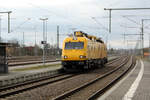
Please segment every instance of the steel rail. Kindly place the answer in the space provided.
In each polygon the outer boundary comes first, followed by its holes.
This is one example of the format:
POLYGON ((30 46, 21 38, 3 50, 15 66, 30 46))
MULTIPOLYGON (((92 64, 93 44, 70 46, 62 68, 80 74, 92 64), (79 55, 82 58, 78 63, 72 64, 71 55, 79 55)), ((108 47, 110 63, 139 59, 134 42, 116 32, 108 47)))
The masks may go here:
MULTIPOLYGON (((35 61, 31 62, 25 62, 13 64, 9 64, 7 65, 12 67, 15 66, 26 65, 35 64, 39 64, 43 62, 41 61, 35 61)), ((46 63, 53 62, 58 62, 62 60, 55 60, 53 61, 51 60, 47 61, 45 61, 46 63)))
MULTIPOLYGON (((51 78, 57 77, 65 74, 61 72, 63 71, 60 69, 58 70, 59 74, 45 77, 43 78, 39 78, 35 80, 30 81, 29 81, 22 83, 10 85, 11 86, 0 87, 0 91, 4 90, 5 89, 9 89, 15 86, 19 86, 28 84, 32 82, 33 81, 33 82, 37 82, 45 79, 45 80, 51 78)), ((107 65, 109 65, 119 60, 121 58, 116 58, 107 63, 107 65)))
POLYGON ((33 81, 31 81, 19 84, 13 86, 5 87, 0 89, 0 98, 3 98, 13 95, 23 92, 29 90, 39 87, 49 84, 50 84, 60 81, 73 77, 77 75, 78 74, 74 75, 73 74, 69 75, 66 75, 65 73, 64 77, 62 77, 63 73, 62 75, 57 75, 41 79, 33 81), (58 78, 61 77, 63 78, 58 78), (57 79, 54 79, 55 78, 57 79), (44 81, 46 82, 43 82, 44 81))
POLYGON ((95 100, 96 99, 107 90, 113 85, 121 79, 131 68, 131 66, 132 68, 135 64, 133 60, 133 58, 131 58, 132 61, 131 62, 127 70, 126 70, 119 76, 113 80, 111 82, 101 89, 100 89, 88 98, 88 100, 95 100))
MULTIPOLYGON (((42 61, 32 61, 30 62, 23 62, 19 63, 21 62, 13 64, 8 64, 8 66, 12 66, 10 67, 23 65, 38 64, 43 63, 42 61)), ((52 62, 58 62, 62 60, 46 60, 45 62, 47 63, 52 62)), ((116 58, 109 60, 109 62, 107 64, 109 63, 113 63, 114 62, 110 62, 111 61, 119 59, 120 58, 116 58)))
POLYGON ((105 74, 93 80, 78 87, 64 93, 65 94, 60 95, 53 99, 56 100, 61 100, 66 98, 72 95, 85 88, 91 85, 104 78, 113 73, 119 69, 127 63, 129 59, 130 58, 126 57, 125 61, 118 66, 118 67, 113 70, 112 70, 109 72, 108 72, 105 74))
MULTIPOLYGON (((61 75, 67 75, 64 73, 62 74, 50 76, 45 77, 34 80, 23 82, 25 83, 20 83, 9 86, 3 87, 0 88, 0 98, 4 98, 9 96, 17 94, 21 92, 27 91, 35 88, 49 84, 50 84, 60 81, 70 78, 74 76, 78 75, 80 74, 73 74, 75 75, 71 74, 70 76, 65 76, 67 77, 61 78, 60 79, 58 78, 63 76, 61 75), (52 80, 54 78, 58 77, 57 78, 59 79, 52 80), (47 80, 50 79, 49 81, 47 81, 45 80, 47 80), (36 82, 36 85, 31 85, 34 84, 35 84, 36 82), (44 81, 45 81, 47 82, 41 82, 44 81), (11 90, 10 92, 8 91, 11 90), (25 88, 22 88, 23 87, 25 88)), ((121 58, 118 58, 114 60, 109 61, 111 62, 111 63, 107 63, 109 64, 113 64, 112 63, 113 62, 115 62, 119 60, 121 58)))

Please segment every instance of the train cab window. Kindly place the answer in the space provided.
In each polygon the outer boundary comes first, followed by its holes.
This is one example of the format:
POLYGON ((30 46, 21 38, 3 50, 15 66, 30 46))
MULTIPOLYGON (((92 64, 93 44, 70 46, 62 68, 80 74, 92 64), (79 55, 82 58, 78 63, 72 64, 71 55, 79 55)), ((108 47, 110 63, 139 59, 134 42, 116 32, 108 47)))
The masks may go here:
POLYGON ((65 49, 83 49, 84 45, 84 42, 66 42, 65 45, 65 49))

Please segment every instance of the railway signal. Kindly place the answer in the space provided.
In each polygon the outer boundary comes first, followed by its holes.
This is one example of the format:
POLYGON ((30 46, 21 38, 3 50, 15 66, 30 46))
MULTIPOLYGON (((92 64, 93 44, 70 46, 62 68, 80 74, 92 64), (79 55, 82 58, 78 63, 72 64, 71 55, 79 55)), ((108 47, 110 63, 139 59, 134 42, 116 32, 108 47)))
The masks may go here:
POLYGON ((46 41, 41 41, 41 44, 46 44, 46 41))

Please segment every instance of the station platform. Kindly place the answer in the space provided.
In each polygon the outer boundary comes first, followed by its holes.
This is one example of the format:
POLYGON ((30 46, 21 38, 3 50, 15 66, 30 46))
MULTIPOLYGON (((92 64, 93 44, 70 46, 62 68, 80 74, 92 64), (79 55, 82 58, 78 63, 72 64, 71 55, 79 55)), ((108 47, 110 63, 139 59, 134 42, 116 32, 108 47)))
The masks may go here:
POLYGON ((110 89, 104 94, 100 97, 99 96, 98 100, 150 100, 150 62, 147 61, 137 60, 136 66, 122 79, 110 89))
MULTIPOLYGON (((38 63, 40 64, 36 64, 24 65, 17 66, 9 67, 9 71, 12 71, 16 69, 21 69, 28 68, 35 67, 43 65, 43 63, 38 63)), ((45 63, 45 65, 52 65, 61 64, 61 61, 57 61, 59 62, 53 62, 45 63)), ((52 69, 52 70, 56 68, 52 67, 48 69, 52 69)), ((44 70, 45 70, 45 69, 44 68, 44 70)))
POLYGON ((30 65, 26 65, 22 66, 24 65, 20 66, 14 67, 9 67, 9 73, 7 74, 0 74, 0 81, 3 80, 14 79, 12 78, 24 76, 31 75, 35 74, 40 73, 51 71, 60 69, 61 67, 61 65, 58 65, 54 67, 51 65, 60 64, 60 62, 56 62, 58 63, 48 63, 50 64, 47 63, 46 65, 50 65, 51 67, 44 68, 31 70, 19 71, 14 71, 18 69, 19 69, 35 67, 35 68, 40 65, 41 65, 43 64, 30 65))
POLYGON ((33 80, 38 78, 45 77, 53 75, 57 73, 59 73, 59 69, 61 69, 61 68, 60 61, 59 63, 55 64, 57 63, 53 63, 47 64, 45 65, 49 67, 41 68, 36 68, 40 65, 39 64, 31 65, 32 66, 28 65, 13 67, 9 68, 9 73, 5 74, 0 74, 0 87, 4 87, 6 86, 15 84, 20 83, 27 81, 33 80), (25 68, 29 68, 29 69, 31 68, 32 70, 24 70, 25 68), (17 70, 18 69, 20 70, 17 70))

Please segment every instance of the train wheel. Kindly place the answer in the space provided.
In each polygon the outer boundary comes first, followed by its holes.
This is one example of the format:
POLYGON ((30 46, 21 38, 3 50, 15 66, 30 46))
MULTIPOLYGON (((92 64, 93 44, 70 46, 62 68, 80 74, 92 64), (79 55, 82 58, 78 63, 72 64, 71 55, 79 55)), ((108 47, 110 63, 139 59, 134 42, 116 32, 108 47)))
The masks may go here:
POLYGON ((106 63, 108 63, 108 59, 106 57, 106 63))
POLYGON ((90 63, 88 61, 84 67, 84 69, 90 69, 90 63))
POLYGON ((83 69, 88 69, 88 65, 85 65, 83 69))
POLYGON ((90 69, 92 68, 91 63, 88 64, 88 65, 89 70, 90 69))
POLYGON ((104 60, 101 60, 101 65, 103 68, 104 64, 104 60))

